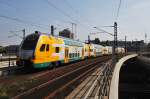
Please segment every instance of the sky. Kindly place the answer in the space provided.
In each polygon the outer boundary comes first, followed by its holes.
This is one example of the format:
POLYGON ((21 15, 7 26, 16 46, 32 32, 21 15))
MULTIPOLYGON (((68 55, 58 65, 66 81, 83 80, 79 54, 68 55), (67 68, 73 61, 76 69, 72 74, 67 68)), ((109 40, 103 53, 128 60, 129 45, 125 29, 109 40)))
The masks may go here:
POLYGON ((39 31, 45 33, 50 33, 50 25, 54 25, 56 27, 55 34, 56 35, 58 35, 58 32, 68 27, 71 31, 71 23, 73 23, 77 24, 76 40, 77 38, 78 40, 83 41, 87 40, 89 34, 91 38, 91 39, 98 38, 102 41, 107 40, 113 40, 113 37, 105 33, 98 33, 96 32, 101 32, 100 31, 92 27, 97 27, 105 30, 111 33, 114 31, 112 27, 104 27, 107 26, 112 26, 116 20, 117 24, 118 22, 118 39, 120 40, 124 40, 126 34, 128 40, 144 40, 145 38, 145 32, 147 35, 147 39, 150 40, 150 33, 149 35, 150 30, 149 25, 150 27, 150 12, 149 14, 150 8, 150 0, 122 0, 118 18, 116 19, 119 2, 121 0, 0 0, 0 45, 7 46, 5 45, 9 45, 20 44, 22 39, 23 38, 21 38, 23 34, 21 30, 24 29, 26 30, 26 35, 33 33, 35 32, 33 31, 39 31), (93 35, 90 33, 97 33, 97 34, 93 35))

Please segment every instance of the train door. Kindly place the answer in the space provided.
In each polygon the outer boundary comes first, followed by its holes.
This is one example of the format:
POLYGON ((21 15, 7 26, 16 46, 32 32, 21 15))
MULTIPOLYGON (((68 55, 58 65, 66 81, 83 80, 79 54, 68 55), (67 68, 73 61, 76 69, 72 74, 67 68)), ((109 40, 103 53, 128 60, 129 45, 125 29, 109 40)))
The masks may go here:
POLYGON ((91 52, 90 45, 88 45, 88 57, 92 56, 91 55, 91 52))
POLYGON ((40 50, 37 56, 38 56, 40 60, 38 61, 42 62, 45 62, 46 52, 45 53, 46 49, 46 44, 42 44, 40 47, 40 50))
POLYGON ((82 59, 84 59, 84 48, 82 48, 82 59))
POLYGON ((46 49, 45 53, 46 57, 46 61, 49 61, 51 53, 50 55, 50 45, 48 44, 46 44, 46 49))
POLYGON ((68 63, 68 59, 69 49, 68 47, 65 47, 65 60, 64 58, 65 63, 68 63))

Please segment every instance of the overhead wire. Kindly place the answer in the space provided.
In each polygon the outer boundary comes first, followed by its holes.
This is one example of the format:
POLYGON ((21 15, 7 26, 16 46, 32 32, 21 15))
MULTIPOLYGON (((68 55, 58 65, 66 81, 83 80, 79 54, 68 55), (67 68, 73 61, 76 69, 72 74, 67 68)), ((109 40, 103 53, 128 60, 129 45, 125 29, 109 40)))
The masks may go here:
POLYGON ((3 1, 0 1, 0 4, 3 4, 7 6, 15 9, 16 10, 18 9, 14 6, 10 4, 3 1))
POLYGON ((43 0, 47 2, 47 4, 48 4, 52 7, 54 8, 62 14, 67 17, 72 21, 75 23, 77 23, 81 25, 85 30, 89 30, 89 28, 76 19, 71 16, 67 13, 63 11, 63 10, 59 8, 54 4, 50 1, 48 0, 43 0))
POLYGON ((88 26, 85 27, 93 27, 89 25, 90 23, 86 18, 83 19, 76 9, 72 6, 68 0, 63 0, 63 4, 64 3, 75 13, 78 18, 84 20, 84 24, 88 24, 88 26))
POLYGON ((14 34, 7 37, 10 38, 16 36, 22 39, 24 38, 18 34, 14 33, 12 33, 14 34))
POLYGON ((122 0, 119 0, 119 3, 117 11, 116 20, 118 20, 119 15, 121 6, 122 0))
POLYGON ((63 4, 64 2, 71 10, 72 8, 72 11, 76 13, 77 14, 78 14, 77 10, 73 9, 75 8, 66 0, 63 0, 63 4))
MULTIPOLYGON (((15 21, 21 23, 29 25, 36 27, 45 28, 46 29, 50 29, 48 25, 40 24, 30 23, 32 22, 22 20, 17 18, 7 16, 3 15, 0 15, 1 18, 3 18, 15 21)), ((18 8, 6 2, 0 1, 0 4, 3 4, 9 7, 16 9, 18 12, 18 8)))
MULTIPOLYGON (((48 2, 47 3, 58 11, 62 13, 63 15, 69 17, 67 18, 71 18, 69 19, 73 21, 76 23, 78 23, 86 29, 86 30, 89 29, 88 27, 81 23, 79 23, 81 22, 75 19, 71 16, 62 10, 60 9, 51 2, 48 0, 44 0, 48 2)), ((8 16, 0 15, 1 18, 9 19, 12 20, 25 24, 31 25, 37 27, 41 27, 43 26, 35 25, 32 23, 26 22, 17 18, 9 17, 8 16)), ((10 4, 0 1, 0 3, 4 4, 10 7, 17 9, 16 7, 10 5, 10 4)), ((76 11, 72 6, 71 4, 70 6, 70 3, 66 1, 66 5, 67 3, 71 9, 75 12, 76 12, 77 15, 77 12, 76 11)), ((46 27, 47 27, 47 26, 46 25, 46 27)), ((45 28, 45 27, 44 26, 44 28, 45 28)))
MULTIPOLYGON (((76 12, 76 11, 72 6, 67 0, 62 1, 67 4, 65 5, 68 5, 69 8, 73 10, 71 11, 74 11, 77 15, 77 16, 81 18, 81 16, 77 13, 76 12)), ((106 31, 106 30, 99 28, 100 31, 102 31, 97 33, 107 33, 113 36, 113 34, 109 32, 106 31)), ((87 22, 89 26, 89 23, 86 19, 86 24, 87 22)), ((94 33, 89 33, 92 34, 94 33)), ((91 25, 90 27, 92 27, 91 25)), ((120 8, 119 7, 119 9, 120 9, 120 8)), ((85 20, 85 19, 84 18, 84 20, 85 20)))
MULTIPOLYGON (((68 5, 69 8, 73 10, 72 11, 76 12, 76 11, 72 6, 67 0, 62 1, 67 4, 65 5, 68 5)), ((102 32, 97 32, 100 33, 107 33, 112 36, 115 36, 111 33, 106 31, 106 30, 99 28, 98 29, 102 32)), ((121 0, 120 1, 118 6, 117 15, 116 19, 118 19, 121 5, 121 0)), ((89 33, 92 34, 96 34, 94 33, 89 33)), ((76 14, 78 14, 77 12, 76 14)), ((80 17, 80 16, 79 15, 79 17, 80 17)), ((87 21, 86 20, 86 22, 87 22, 87 21)), ((110 26, 109 25, 109 27, 110 27, 110 26)))
POLYGON ((54 8, 58 11, 65 16, 66 16, 72 20, 75 21, 77 21, 72 18, 74 17, 72 17, 68 14, 62 10, 60 9, 50 1, 49 0, 45 0, 50 6, 54 8))
POLYGON ((0 15, 1 18, 12 20, 17 22, 29 25, 42 28, 48 29, 50 28, 43 27, 43 24, 42 26, 40 25, 34 24, 30 22, 29 22, 16 18, 3 15, 0 15))

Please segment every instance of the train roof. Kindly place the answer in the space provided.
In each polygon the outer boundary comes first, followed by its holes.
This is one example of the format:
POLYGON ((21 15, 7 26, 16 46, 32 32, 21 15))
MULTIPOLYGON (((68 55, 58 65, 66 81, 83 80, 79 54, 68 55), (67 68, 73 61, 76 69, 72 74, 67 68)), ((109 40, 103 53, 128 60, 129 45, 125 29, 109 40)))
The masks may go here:
POLYGON ((48 33, 42 33, 38 31, 37 32, 36 30, 35 35, 36 33, 40 35, 44 35, 51 36, 55 38, 60 38, 64 40, 65 45, 79 46, 83 46, 84 43, 80 41, 71 39, 70 38, 66 38, 61 36, 54 36, 48 33))
MULTIPOLYGON (((34 31, 36 32, 28 35, 37 34, 40 36, 40 35, 44 35, 51 36, 55 38, 60 38, 64 40, 65 45, 79 46, 83 46, 83 44, 87 44, 81 41, 75 40, 68 38, 60 36, 54 36, 49 33, 43 33, 38 31, 34 31)), ((99 46, 103 46, 102 45, 90 43, 90 44, 99 46)))

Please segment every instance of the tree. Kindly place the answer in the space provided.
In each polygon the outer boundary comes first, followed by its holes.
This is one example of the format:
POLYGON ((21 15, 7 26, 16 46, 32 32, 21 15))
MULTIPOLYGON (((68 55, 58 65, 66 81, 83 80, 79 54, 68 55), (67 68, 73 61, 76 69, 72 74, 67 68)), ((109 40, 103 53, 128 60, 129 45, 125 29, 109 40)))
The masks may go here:
POLYGON ((0 47, 0 53, 6 53, 6 49, 4 47, 0 47))
POLYGON ((71 33, 71 31, 67 29, 63 29, 65 30, 59 32, 59 36, 61 36, 73 39, 74 37, 73 33, 71 33))
POLYGON ((95 38, 95 44, 100 44, 100 42, 99 38, 95 38))

